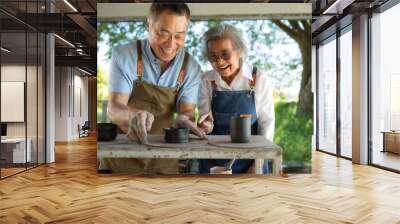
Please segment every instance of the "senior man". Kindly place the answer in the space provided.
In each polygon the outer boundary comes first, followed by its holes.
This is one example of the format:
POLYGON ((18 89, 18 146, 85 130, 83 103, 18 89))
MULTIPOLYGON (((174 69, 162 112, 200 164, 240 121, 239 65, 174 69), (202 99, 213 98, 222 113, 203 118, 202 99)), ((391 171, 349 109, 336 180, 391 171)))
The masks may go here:
MULTIPOLYGON (((147 134, 162 134, 163 128, 172 127, 186 127, 200 137, 204 137, 204 132, 198 128, 194 122, 195 107, 198 99, 199 86, 201 82, 201 69, 198 63, 183 48, 185 39, 189 24, 190 12, 188 6, 183 3, 168 4, 160 3, 152 3, 146 22, 148 33, 148 38, 144 40, 138 40, 131 43, 114 48, 112 53, 110 77, 108 115, 113 123, 117 124, 131 139, 143 143, 147 143, 147 134), (173 118, 174 111, 178 113, 177 119, 173 118)), ((113 172, 163 174, 178 174, 178 163, 176 159, 150 159, 128 158, 105 158, 99 162, 99 169, 109 169, 113 172)))

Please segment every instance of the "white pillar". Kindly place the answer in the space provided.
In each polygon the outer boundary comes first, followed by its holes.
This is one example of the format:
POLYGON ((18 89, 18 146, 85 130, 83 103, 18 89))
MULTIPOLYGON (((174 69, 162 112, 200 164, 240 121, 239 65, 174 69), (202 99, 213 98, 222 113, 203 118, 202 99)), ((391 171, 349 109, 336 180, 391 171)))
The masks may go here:
MULTIPOLYGON (((50 33, 46 35, 46 97, 46 147, 46 163, 50 163, 55 162, 55 147, 54 143, 55 123, 55 62, 55 47, 54 34, 50 33)), ((47 12, 54 12, 54 7, 49 0, 46 5, 47 9, 47 12)))
POLYGON ((47 145, 46 152, 46 163, 51 163, 55 161, 54 135, 55 131, 55 73, 54 69, 55 65, 55 57, 54 50, 55 46, 54 41, 54 34, 47 34, 46 41, 47 48, 46 57, 47 62, 46 83, 46 98, 47 96, 46 103, 47 104, 46 111, 47 116, 46 119, 47 124, 46 129, 46 141, 47 145))
POLYGON ((359 17, 354 19, 352 25, 352 74, 353 72, 352 89, 353 98, 352 105, 352 162, 360 164, 368 164, 368 38, 368 15, 362 15, 359 17))

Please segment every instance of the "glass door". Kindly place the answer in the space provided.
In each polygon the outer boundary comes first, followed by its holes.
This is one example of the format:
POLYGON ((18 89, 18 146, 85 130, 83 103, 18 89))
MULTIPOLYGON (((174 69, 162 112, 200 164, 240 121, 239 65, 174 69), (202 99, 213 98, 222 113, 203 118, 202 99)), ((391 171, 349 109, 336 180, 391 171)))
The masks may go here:
POLYGON ((394 170, 400 171, 400 102, 399 98, 400 94, 400 64, 398 58, 398 54, 400 51, 400 45, 398 41, 400 38, 400 33, 397 28, 400 20, 400 3, 379 14, 374 14, 371 20, 371 32, 372 36, 371 51, 372 68, 371 75, 371 121, 372 159, 372 164, 394 170))

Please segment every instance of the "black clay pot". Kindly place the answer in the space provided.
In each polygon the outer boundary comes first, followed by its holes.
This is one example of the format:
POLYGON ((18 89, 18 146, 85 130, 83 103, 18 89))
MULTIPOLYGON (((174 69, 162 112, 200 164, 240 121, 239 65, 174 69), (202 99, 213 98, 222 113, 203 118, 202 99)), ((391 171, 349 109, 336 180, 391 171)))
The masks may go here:
POLYGON ((188 143, 189 141, 189 132, 188 128, 164 128, 165 136, 165 138, 164 138, 167 143, 188 143))
POLYGON ((115 139, 117 135, 117 127, 115 124, 111 123, 98 123, 97 126, 97 140, 100 141, 111 141, 115 139))
POLYGON ((251 135, 251 117, 231 117, 230 124, 230 131, 231 139, 233 143, 246 143, 250 141, 251 135))

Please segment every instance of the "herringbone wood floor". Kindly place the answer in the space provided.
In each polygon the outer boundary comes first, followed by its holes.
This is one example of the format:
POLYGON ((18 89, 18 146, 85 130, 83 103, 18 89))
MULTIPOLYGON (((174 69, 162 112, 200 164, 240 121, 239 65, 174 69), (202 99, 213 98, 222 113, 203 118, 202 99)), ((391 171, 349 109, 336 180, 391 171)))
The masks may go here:
POLYGON ((353 165, 348 161, 317 152, 313 152, 313 173, 309 175, 292 175, 285 177, 238 176, 234 177, 136 177, 121 175, 97 174, 95 169, 96 153, 96 143, 94 137, 67 144, 58 144, 56 148, 57 163, 40 167, 7 179, 0 181, 0 223, 172 223, 374 223, 400 223, 400 175, 366 166, 353 165))

